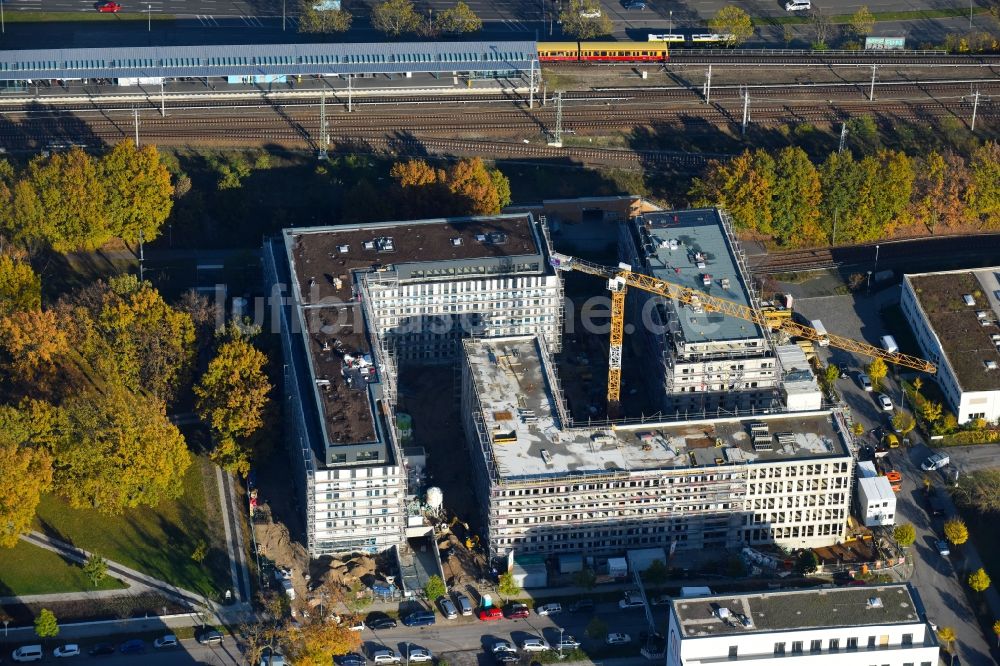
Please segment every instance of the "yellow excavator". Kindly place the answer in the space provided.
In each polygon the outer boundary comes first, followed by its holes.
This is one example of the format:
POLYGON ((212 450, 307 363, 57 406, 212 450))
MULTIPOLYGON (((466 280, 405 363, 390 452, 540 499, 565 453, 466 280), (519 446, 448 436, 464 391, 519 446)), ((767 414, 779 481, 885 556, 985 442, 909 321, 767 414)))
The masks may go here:
POLYGON ((624 322, 625 295, 628 288, 637 288, 689 306, 700 312, 714 312, 752 322, 762 327, 785 332, 790 336, 821 342, 830 346, 874 358, 880 358, 889 363, 933 374, 937 369, 934 364, 920 358, 896 352, 890 352, 878 347, 846 337, 829 334, 787 319, 779 321, 767 317, 766 313, 744 304, 710 295, 688 287, 635 272, 626 263, 615 267, 604 266, 559 253, 553 253, 549 261, 557 270, 582 272, 605 278, 611 295, 611 324, 607 397, 609 414, 617 413, 620 404, 621 368, 624 322))

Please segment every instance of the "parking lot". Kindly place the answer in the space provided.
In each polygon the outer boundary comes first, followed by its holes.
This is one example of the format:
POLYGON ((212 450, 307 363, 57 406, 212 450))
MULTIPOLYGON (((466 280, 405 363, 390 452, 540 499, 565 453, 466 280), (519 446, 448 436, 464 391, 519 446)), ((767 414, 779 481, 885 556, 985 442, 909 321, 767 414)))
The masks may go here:
MULTIPOLYGON (((925 605, 928 619, 939 627, 949 626, 955 629, 957 649, 963 664, 994 664, 990 650, 966 596, 965 579, 970 568, 968 561, 969 546, 953 548, 947 558, 938 553, 934 542, 941 538, 943 520, 957 512, 948 498, 944 516, 930 516, 923 485, 924 472, 919 465, 933 452, 914 431, 909 436, 913 446, 889 450, 888 459, 891 467, 902 474, 902 489, 897 495, 896 523, 913 523, 918 538, 910 549, 915 561, 911 579, 925 605)), ((829 333, 854 338, 878 345, 881 336, 890 333, 880 325, 882 311, 898 302, 898 288, 886 288, 869 296, 823 296, 795 300, 795 311, 809 319, 820 319, 829 333)), ((877 438, 871 431, 881 428, 891 432, 891 416, 904 405, 898 378, 912 379, 916 373, 891 367, 882 390, 893 401, 893 412, 885 412, 876 401, 877 392, 865 392, 856 378, 870 360, 842 350, 816 347, 823 362, 846 363, 851 369, 849 378, 837 380, 836 388, 856 420, 865 426, 867 443, 875 443, 877 438)), ((947 449, 961 470, 996 464, 1000 446, 974 447, 975 451, 947 449)), ((936 487, 945 484, 940 472, 928 473, 936 487)), ((901 350, 919 354, 919 350, 901 350)), ((977 559, 971 566, 979 567, 977 559)))

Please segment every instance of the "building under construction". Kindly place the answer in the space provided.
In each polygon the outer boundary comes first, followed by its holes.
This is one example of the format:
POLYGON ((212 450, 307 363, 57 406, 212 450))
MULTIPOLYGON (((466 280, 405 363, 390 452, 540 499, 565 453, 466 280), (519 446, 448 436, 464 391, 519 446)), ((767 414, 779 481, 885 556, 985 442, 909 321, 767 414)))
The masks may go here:
MULTIPOLYGON (((781 400, 780 391, 782 372, 766 327, 716 312, 706 312, 695 303, 682 304, 642 290, 629 290, 626 313, 643 340, 645 374, 651 391, 660 393, 662 412, 684 418, 692 414, 723 411, 745 413, 776 407, 781 400)), ((640 273, 756 309, 760 307, 750 286, 743 254, 732 232, 728 215, 716 208, 645 213, 620 226, 619 251, 622 260, 640 273)))
POLYGON ((829 545, 845 538, 853 469, 846 426, 839 413, 821 411, 658 423, 622 424, 600 429, 576 426, 567 412, 545 338, 521 337, 464 340, 462 418, 473 461, 475 485, 491 554, 580 552, 606 554, 643 546, 664 546, 683 550, 726 549, 748 544, 777 544, 791 548, 829 545))

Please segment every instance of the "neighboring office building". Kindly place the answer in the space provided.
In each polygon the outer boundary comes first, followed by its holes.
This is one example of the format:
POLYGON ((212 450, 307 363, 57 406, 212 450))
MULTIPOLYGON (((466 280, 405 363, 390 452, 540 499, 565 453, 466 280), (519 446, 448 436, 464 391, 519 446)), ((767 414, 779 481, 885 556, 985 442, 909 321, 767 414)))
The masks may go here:
POLYGON ((395 424, 397 361, 431 362, 454 359, 460 337, 538 333, 558 346, 561 320, 561 283, 547 262, 544 232, 529 214, 487 217, 290 229, 265 244, 265 268, 274 295, 279 297, 292 285, 289 297, 277 308, 285 360, 286 418, 300 504, 305 514, 307 545, 311 556, 356 551, 379 552, 402 542, 405 526, 406 473, 395 424))
POLYGON ((940 647, 913 589, 907 584, 865 587, 815 588, 804 590, 751 593, 674 599, 670 604, 666 666, 695 666, 700 664, 751 663, 757 666, 844 666, 848 665, 937 666, 940 647))
POLYGON ((857 515, 866 527, 889 526, 894 525, 896 508, 896 497, 890 481, 884 476, 879 476, 874 463, 867 461, 857 463, 857 515))
POLYGON ((614 554, 631 548, 676 546, 679 550, 733 549, 739 546, 776 543, 789 548, 827 546, 846 538, 853 461, 838 419, 827 411, 767 415, 750 419, 727 418, 682 422, 617 425, 614 430, 582 427, 570 421, 545 341, 534 337, 464 340, 462 418, 473 461, 473 476, 491 554, 560 553, 614 554))
MULTIPOLYGON (((767 332, 752 322, 716 313, 707 313, 695 306, 676 303, 638 289, 629 289, 626 313, 636 330, 643 331, 648 351, 649 388, 663 390, 662 410, 666 413, 699 413, 720 410, 760 411, 777 405, 781 375, 767 332)), ((638 272, 758 309, 757 299, 749 287, 748 274, 741 249, 733 236, 728 216, 715 208, 644 213, 620 227, 620 258, 638 272)))
POLYGON ((939 366, 935 378, 960 424, 979 418, 994 422, 1000 419, 1000 314, 1000 267, 906 275, 903 280, 901 306, 925 357, 939 366))

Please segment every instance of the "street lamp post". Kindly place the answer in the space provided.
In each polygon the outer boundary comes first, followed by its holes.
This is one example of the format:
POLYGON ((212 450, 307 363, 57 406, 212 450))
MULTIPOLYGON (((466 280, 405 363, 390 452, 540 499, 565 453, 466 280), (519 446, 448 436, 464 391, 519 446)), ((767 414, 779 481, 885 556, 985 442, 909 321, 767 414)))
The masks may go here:
POLYGON ((147 31, 151 33, 151 4, 147 4, 147 31))
POLYGON ((406 666, 409 666, 410 658, 410 651, 411 645, 408 641, 406 644, 406 666))
POLYGON ((672 35, 673 34, 672 29, 672 10, 670 10, 669 13, 669 26, 668 33, 672 35))
POLYGON ((563 658, 563 640, 564 628, 560 628, 559 650, 558 651, 560 660, 563 658))
POLYGON ((868 271, 868 278, 866 291, 870 293, 870 287, 872 275, 877 272, 877 264, 880 246, 876 243, 876 251, 874 265, 873 270, 868 271))

